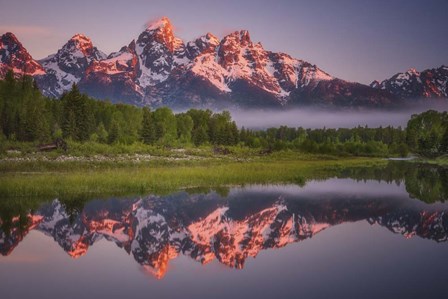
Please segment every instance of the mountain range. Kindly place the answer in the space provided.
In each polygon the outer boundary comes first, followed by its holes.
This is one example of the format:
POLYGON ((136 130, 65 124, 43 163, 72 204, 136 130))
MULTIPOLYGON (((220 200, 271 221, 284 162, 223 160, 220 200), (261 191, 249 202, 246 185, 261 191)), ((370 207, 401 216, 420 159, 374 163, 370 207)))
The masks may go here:
POLYGON ((0 37, 0 78, 4 77, 7 71, 11 69, 18 75, 32 75, 45 96, 58 98, 76 82, 80 90, 96 98, 137 105, 164 106, 183 108, 280 107, 289 107, 309 105, 319 106, 372 107, 398 107, 409 99, 420 98, 448 98, 448 67, 444 66, 419 73, 414 69, 398 74, 381 82, 375 81, 369 86, 336 78, 311 63, 294 58, 287 54, 265 50, 261 43, 253 42, 248 31, 244 30, 233 32, 219 39, 210 32, 188 43, 175 36, 170 20, 165 17, 147 25, 144 31, 136 38, 116 52, 107 55, 98 49, 89 38, 81 34, 76 34, 55 53, 41 60, 35 60, 12 33, 6 33, 0 37))
POLYGON ((439 242, 448 242, 448 209, 446 205, 433 206, 416 200, 400 197, 365 196, 361 198, 345 194, 314 197, 292 197, 288 195, 250 191, 230 198, 222 197, 215 193, 203 194, 190 194, 182 192, 163 197, 154 196, 132 199, 95 200, 87 203, 77 212, 57 200, 45 204, 38 209, 7 218, 0 219, 0 253, 5 256, 9 255, 31 230, 38 230, 53 239, 71 258, 78 258, 86 254, 89 248, 102 239, 114 243, 134 258, 144 269, 158 278, 162 278, 168 270, 168 262, 181 254, 203 264, 216 260, 228 267, 242 269, 248 257, 255 257, 263 250, 279 248, 311 238, 328 228, 350 222, 366 221, 372 225, 378 225, 407 238, 415 236, 439 242))

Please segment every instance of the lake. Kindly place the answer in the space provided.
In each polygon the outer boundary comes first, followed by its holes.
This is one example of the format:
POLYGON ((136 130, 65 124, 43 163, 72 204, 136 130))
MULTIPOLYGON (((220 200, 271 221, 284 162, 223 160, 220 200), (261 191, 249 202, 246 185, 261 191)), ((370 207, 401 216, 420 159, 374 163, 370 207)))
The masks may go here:
POLYGON ((309 181, 304 186, 290 185, 259 185, 229 188, 184 190, 170 194, 120 198, 66 200, 50 199, 34 204, 5 198, 0 206, 0 280, 1 298, 150 298, 448 298, 446 271, 448 264, 448 178, 446 169, 398 162, 385 169, 348 170, 331 179, 309 181))

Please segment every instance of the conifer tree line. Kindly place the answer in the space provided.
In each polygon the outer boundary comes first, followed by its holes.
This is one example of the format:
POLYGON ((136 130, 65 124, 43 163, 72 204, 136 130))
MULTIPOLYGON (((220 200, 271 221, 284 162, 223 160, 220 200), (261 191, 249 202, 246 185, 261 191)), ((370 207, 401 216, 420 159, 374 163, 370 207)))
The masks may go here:
POLYGON ((80 92, 76 85, 59 99, 49 99, 42 95, 31 77, 25 76, 16 80, 12 72, 7 73, 5 80, 0 81, 0 92, 1 138, 6 140, 45 143, 59 137, 78 142, 84 142, 88 141, 112 144, 118 143, 129 144, 140 141, 146 144, 154 145, 173 146, 192 144, 197 146, 205 144, 224 145, 236 145, 239 141, 239 131, 229 112, 215 113, 209 110, 192 110, 182 113, 174 114, 172 110, 166 107, 159 108, 153 111, 148 108, 141 108, 124 104, 114 104, 104 101, 97 101, 80 92))
POLYGON ((59 137, 76 142, 93 142, 109 144, 129 144, 140 142, 150 145, 175 147, 190 145, 195 146, 208 145, 231 146, 242 146, 270 151, 290 149, 313 153, 363 155, 382 155, 395 154, 404 156, 411 152, 430 157, 440 156, 448 153, 448 117, 447 112, 428 111, 411 117, 406 129, 390 127, 369 128, 365 127, 330 129, 315 129, 293 128, 284 126, 262 130, 239 129, 228 111, 217 113, 210 110, 191 109, 185 112, 175 114, 171 109, 164 107, 153 110, 147 107, 142 108, 124 104, 112 104, 106 101, 99 101, 82 94, 75 85, 59 99, 50 99, 43 96, 31 77, 26 76, 16 79, 10 70, 0 84, 0 141, 47 143, 59 137))

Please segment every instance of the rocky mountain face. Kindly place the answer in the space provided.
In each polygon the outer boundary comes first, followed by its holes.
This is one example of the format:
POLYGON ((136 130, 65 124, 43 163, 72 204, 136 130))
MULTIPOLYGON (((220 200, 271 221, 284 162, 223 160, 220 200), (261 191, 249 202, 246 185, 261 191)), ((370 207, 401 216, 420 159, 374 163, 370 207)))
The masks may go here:
POLYGON ((33 76, 40 76, 45 74, 45 70, 38 62, 34 60, 28 52, 18 40, 14 34, 10 33, 6 33, 0 37, 0 78, 4 78, 4 77, 9 69, 12 69, 16 75, 23 74, 33 76))
POLYGON ((256 257, 261 251, 281 247, 310 238, 329 227, 349 222, 364 221, 385 227, 394 233, 400 234, 407 238, 415 236, 441 242, 448 241, 448 209, 444 207, 435 208, 430 205, 407 199, 371 197, 361 199, 344 195, 320 200, 308 199, 286 198, 281 195, 252 195, 243 194, 241 198, 225 199, 214 194, 200 195, 189 195, 185 193, 178 193, 164 198, 151 196, 146 198, 126 200, 91 201, 76 213, 71 215, 61 202, 56 200, 28 214, 0 220, 0 253, 8 256, 31 230, 38 230, 55 240, 64 251, 72 258, 78 258, 86 254, 89 248, 102 239, 112 242, 132 256, 144 269, 158 278, 162 278, 166 272, 169 261, 182 254, 204 264, 216 259, 221 263, 232 268, 243 268, 248 257, 256 257))
POLYGON ((34 60, 13 35, 9 33, 2 36, 1 51, 0 77, 12 68, 17 74, 33 75, 44 94, 51 97, 59 97, 75 83, 79 85, 80 90, 96 98, 139 105, 161 106, 165 105, 174 108, 217 108, 250 107, 254 108, 304 106, 386 107, 399 106, 405 98, 416 96, 447 96, 446 67, 420 73, 398 74, 392 78, 371 86, 345 81, 334 77, 314 65, 286 54, 265 50, 261 43, 253 42, 248 31, 244 30, 234 32, 220 39, 210 33, 186 43, 174 35, 174 30, 169 18, 162 18, 151 24, 135 39, 118 51, 107 56, 96 48, 90 39, 80 34, 75 35, 57 52, 38 62, 34 60))
POLYGON ((139 66, 139 60, 136 51, 136 45, 134 41, 117 52, 110 54, 106 59, 98 61, 93 61, 90 66, 86 69, 85 75, 79 84, 80 88, 85 92, 94 97, 101 99, 107 98, 117 101, 125 98, 125 102, 136 103, 140 103, 145 91, 138 83, 140 71, 139 66))
POLYGON ((416 71, 415 69, 411 69, 406 72, 397 74, 381 82, 376 81, 372 82, 370 86, 377 89, 387 91, 400 98, 406 99, 407 98, 448 98, 448 66, 442 66, 438 68, 425 70, 421 72, 416 71))
POLYGON ((45 95, 53 97, 59 97, 64 92, 70 89, 73 84, 78 84, 81 79, 85 76, 88 66, 93 63, 107 58, 105 54, 94 47, 90 39, 83 35, 77 34, 70 39, 58 52, 47 57, 39 61, 45 70, 46 74, 37 79, 38 85, 45 95))

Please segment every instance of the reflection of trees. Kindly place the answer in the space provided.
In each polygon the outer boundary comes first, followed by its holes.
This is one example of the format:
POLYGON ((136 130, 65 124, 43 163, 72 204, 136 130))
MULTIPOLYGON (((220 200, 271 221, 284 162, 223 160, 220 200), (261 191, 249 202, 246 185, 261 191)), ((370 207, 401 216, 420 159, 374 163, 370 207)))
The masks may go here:
MULTIPOLYGON (((43 204, 49 202, 49 199, 35 198, 9 198, 0 200, 0 231, 3 231, 7 236, 12 230, 16 230, 19 232, 26 232, 30 224, 29 214, 36 210, 43 204)), ((83 197, 66 197, 59 199, 69 217, 69 221, 72 223, 81 212, 83 210, 84 206, 91 198, 83 197)))
POLYGON ((60 199, 61 204, 64 206, 66 212, 69 217, 69 223, 73 223, 78 215, 83 211, 84 206, 90 199, 84 196, 76 197, 65 197, 60 199))
POLYGON ((375 180, 398 184, 404 181, 406 189, 410 196, 428 203, 441 202, 448 200, 448 169, 443 167, 426 164, 418 164, 406 162, 394 162, 389 162, 387 166, 379 168, 355 168, 342 170, 337 176, 340 178, 351 178, 357 180, 375 180))
MULTIPOLYGON (((448 168, 427 164, 420 164, 396 161, 392 161, 383 167, 367 167, 345 168, 338 170, 331 169, 328 175, 321 176, 317 179, 323 179, 327 177, 335 176, 339 178, 347 178, 359 181, 374 180, 381 182, 400 184, 404 182, 407 191, 411 197, 418 199, 427 203, 444 202, 448 200, 448 168)), ((4 199, 0 201, 0 229, 7 234, 11 229, 26 230, 29 220, 26 215, 37 208, 43 203, 48 201, 36 198, 16 198, 12 199, 4 199), (19 221, 12 222, 12 218, 18 217, 19 221)), ((70 224, 72 223, 82 211, 85 204, 91 199, 83 197, 64 197, 59 199, 69 217, 70 224)), ((205 194, 214 192, 222 197, 226 197, 229 192, 229 188, 224 187, 220 188, 195 188, 187 189, 186 192, 191 195, 198 194, 205 194)), ((306 180, 298 175, 294 183, 301 186, 306 185, 306 180)))
POLYGON ((363 168, 359 167, 355 168, 349 168, 342 170, 337 175, 338 178, 348 178, 353 179, 358 181, 373 180, 380 181, 388 183, 394 183, 399 184, 404 178, 406 173, 411 167, 415 167, 415 165, 411 165, 410 163, 392 162, 383 167, 367 167, 363 168))
POLYGON ((431 203, 438 202, 436 201, 445 202, 448 198, 448 169, 440 167, 423 166, 419 167, 415 167, 408 172, 407 172, 405 177, 406 189, 410 196, 414 197, 426 202, 431 203))
POLYGON ((39 200, 34 200, 26 198, 27 199, 6 199, 0 200, 0 231, 2 231, 8 236, 12 230, 16 230, 20 233, 26 231, 29 225, 30 220, 28 217, 29 213, 31 213, 39 207, 41 203, 39 200))
POLYGON ((34 226, 34 220, 33 215, 39 206, 39 201, 28 199, 18 199, 12 200, 4 199, 0 201, 0 255, 8 255, 15 247, 34 226))

